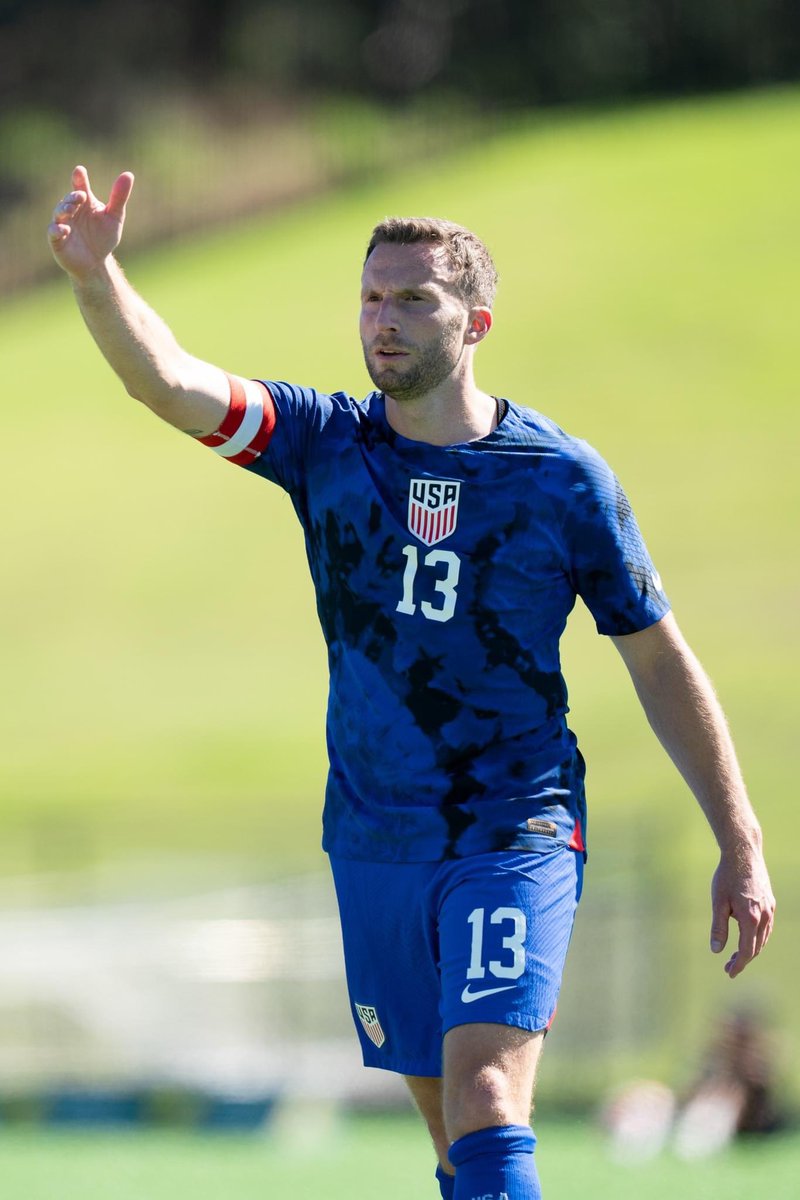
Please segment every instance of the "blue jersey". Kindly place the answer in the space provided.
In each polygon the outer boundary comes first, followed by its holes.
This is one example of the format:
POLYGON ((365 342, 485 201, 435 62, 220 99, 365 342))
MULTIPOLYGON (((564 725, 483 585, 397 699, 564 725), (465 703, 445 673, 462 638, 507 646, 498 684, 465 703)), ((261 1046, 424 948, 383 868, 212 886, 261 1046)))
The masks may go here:
POLYGON ((586 825, 582 759, 566 722, 567 690, 560 670, 559 641, 577 594, 587 603, 601 634, 624 635, 643 629, 666 615, 669 606, 623 490, 605 462, 593 449, 532 410, 509 404, 498 427, 481 440, 443 447, 408 440, 393 431, 386 418, 383 393, 373 392, 361 403, 342 393, 328 395, 284 383, 266 382, 274 401, 274 425, 264 452, 233 459, 287 490, 303 528, 330 668, 327 738, 330 764, 324 813, 323 847, 338 857, 381 861, 436 861, 504 849, 540 849, 566 843, 582 850, 586 825))

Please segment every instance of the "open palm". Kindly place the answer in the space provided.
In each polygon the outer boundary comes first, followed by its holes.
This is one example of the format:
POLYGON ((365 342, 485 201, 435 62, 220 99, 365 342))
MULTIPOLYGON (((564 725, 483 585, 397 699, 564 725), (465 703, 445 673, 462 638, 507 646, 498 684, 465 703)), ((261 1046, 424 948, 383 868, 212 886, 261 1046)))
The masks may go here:
POLYGON ((92 192, 86 167, 76 166, 72 174, 73 190, 66 195, 55 208, 48 232, 51 249, 56 260, 65 271, 77 279, 85 278, 102 265, 108 255, 114 251, 120 241, 125 218, 125 207, 133 186, 134 176, 129 172, 122 173, 113 184, 108 203, 104 205, 92 192))

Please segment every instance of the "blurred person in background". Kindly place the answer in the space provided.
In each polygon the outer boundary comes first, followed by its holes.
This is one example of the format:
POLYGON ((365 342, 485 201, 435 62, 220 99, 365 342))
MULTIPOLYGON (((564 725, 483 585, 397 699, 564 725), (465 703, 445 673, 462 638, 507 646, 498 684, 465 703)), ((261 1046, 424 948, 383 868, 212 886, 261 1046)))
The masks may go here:
POLYGON ((674 1141, 676 1154, 687 1159, 704 1157, 721 1149, 738 1136, 760 1136, 775 1133, 787 1127, 789 1115, 779 1095, 774 1053, 763 1013, 736 1011, 722 1017, 706 1049, 698 1076, 690 1087, 675 1124, 674 1141))
POLYGON ((708 1157, 723 1150, 737 1137, 766 1135, 782 1131, 789 1123, 790 1115, 780 1095, 774 1052, 764 1013, 736 1011, 722 1016, 706 1049, 698 1074, 681 1099, 668 1085, 655 1080, 632 1080, 614 1089, 605 1100, 598 1118, 608 1138, 610 1154, 618 1161, 633 1164, 649 1160, 671 1145, 677 1156, 688 1161, 708 1157))
MULTIPOLYGON (((93 195, 86 170, 79 166, 47 232, 55 259, 68 274, 87 327, 130 394, 168 422, 230 461, 285 488, 303 526, 330 666, 328 721, 329 773, 322 827, 339 899, 349 989, 364 1062, 404 1074, 437 1148, 437 1180, 444 1200, 533 1200, 540 1196, 530 1116, 538 1060, 554 1011, 583 876, 586 828, 583 760, 566 722, 567 694, 560 670, 559 639, 578 594, 622 655, 649 721, 695 795, 720 846, 713 886, 712 951, 724 949, 731 917, 738 926, 738 944, 724 967, 734 979, 762 949, 771 931, 774 907, 758 823, 748 800, 723 714, 707 678, 681 635, 624 493, 600 455, 540 414, 477 388, 473 355, 490 331, 497 272, 484 244, 468 230, 442 220, 389 218, 373 230, 362 273, 360 332, 365 362, 376 389, 364 401, 275 381, 243 379, 190 355, 128 283, 115 258, 134 177, 120 174, 105 205, 93 195)), ((318 297, 299 315, 311 338, 321 305, 318 297)))

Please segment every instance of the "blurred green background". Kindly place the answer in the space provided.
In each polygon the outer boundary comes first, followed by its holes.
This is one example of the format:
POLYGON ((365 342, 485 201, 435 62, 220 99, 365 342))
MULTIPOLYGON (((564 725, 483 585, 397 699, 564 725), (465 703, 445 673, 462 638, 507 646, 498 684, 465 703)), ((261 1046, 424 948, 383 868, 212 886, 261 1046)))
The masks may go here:
MULTIPOLYGON (((370 25, 362 5, 342 6, 339 56, 360 45, 358 85, 348 86, 332 66, 303 88, 310 48, 302 40, 293 76, 262 82, 239 37, 221 41, 213 92, 176 67, 179 56, 121 66, 95 108, 82 96, 56 111, 52 81, 36 93, 34 68, 7 83, 0 142, 15 153, 6 156, 3 232, 8 249, 0 311, 6 428, 0 453, 4 705, 0 716, 0 871, 26 883, 26 900, 84 901, 114 877, 132 891, 189 879, 192 887, 250 883, 325 870, 318 850, 324 777, 325 659, 300 537, 288 499, 254 477, 236 471, 149 415, 125 394, 82 328, 67 282, 47 265, 44 229, 74 161, 85 161, 103 196, 117 172, 138 174, 121 258, 135 285, 165 318, 188 350, 245 376, 270 376, 361 395, 369 389, 356 334, 359 264, 373 223, 387 213, 436 213, 473 227, 488 242, 502 274, 494 329, 478 360, 479 383, 545 412, 612 462, 630 496, 682 628, 719 688, 764 831, 780 920, 768 952, 732 985, 707 949, 713 844, 699 811, 648 730, 620 661, 583 611, 575 611, 563 646, 573 722, 589 764, 590 870, 557 1024, 539 1092, 554 1104, 580 1106, 601 1094, 610 1081, 650 1072, 678 1086, 690 1074, 716 1015, 734 1003, 759 1009, 774 1032, 786 1091, 800 1088, 793 1000, 799 981, 800 892, 794 842, 800 825, 791 795, 796 765, 798 360, 794 348, 800 199, 800 94, 781 55, 794 42, 794 19, 773 5, 774 25, 745 28, 742 55, 720 6, 708 6, 704 61, 685 47, 698 45, 697 16, 673 32, 671 70, 633 72, 638 26, 610 12, 601 28, 628 31, 602 69, 574 66, 580 28, 593 63, 600 33, 578 5, 559 13, 565 50, 547 77, 544 33, 522 4, 489 5, 494 18, 481 56, 474 4, 431 6, 450 26, 441 46, 428 26, 409 62, 438 45, 439 72, 385 89, 362 68, 410 6, 386 5, 370 25), (504 62, 513 83, 495 84, 504 62)), ((27 10, 3 9, 6 61, 26 28, 27 10)), ((275 5, 244 6, 274 51, 275 5)), ((104 5, 76 8, 87 28, 104 29, 104 5)))
MULTIPOLYGON (((198 1200, 212 1200, 226 1193, 247 1200, 286 1193, 300 1200, 345 1200, 353 1195, 379 1195, 387 1200, 402 1200, 409 1195, 436 1196, 431 1157, 415 1117, 380 1115, 357 1119, 316 1138, 309 1129, 306 1140, 270 1142, 252 1138, 204 1139, 162 1132, 145 1138, 85 1134, 80 1138, 9 1133, 0 1139, 0 1165, 9 1194, 24 1195, 31 1200, 51 1200, 55 1178, 62 1200, 78 1200, 101 1194, 116 1200, 165 1200, 187 1191, 198 1200)), ((696 1164, 667 1160, 623 1167, 608 1161, 600 1135, 566 1122, 542 1121, 536 1155, 544 1195, 562 1200, 579 1200, 587 1195, 618 1200, 671 1200, 677 1193, 689 1200, 750 1200, 755 1196, 793 1200, 796 1195, 798 1139, 781 1138, 768 1145, 739 1147, 722 1157, 696 1164)))

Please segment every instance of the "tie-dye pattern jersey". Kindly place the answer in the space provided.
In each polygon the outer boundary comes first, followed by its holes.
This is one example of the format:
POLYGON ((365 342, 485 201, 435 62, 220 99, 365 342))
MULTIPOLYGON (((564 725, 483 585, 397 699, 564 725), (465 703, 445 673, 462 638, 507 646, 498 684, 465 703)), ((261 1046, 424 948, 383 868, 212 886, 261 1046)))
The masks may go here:
POLYGON ((442 447, 411 441, 392 431, 380 392, 363 400, 267 381, 276 408, 275 427, 267 448, 245 467, 285 488, 302 524, 331 671, 327 731, 330 767, 326 793, 323 846, 338 857, 384 861, 433 861, 510 848, 550 848, 561 841, 582 850, 586 827, 582 759, 566 722, 567 692, 560 668, 559 641, 578 594, 586 602, 601 634, 631 634, 660 620, 669 607, 623 490, 598 453, 533 410, 508 404, 502 423, 481 441, 442 447))

